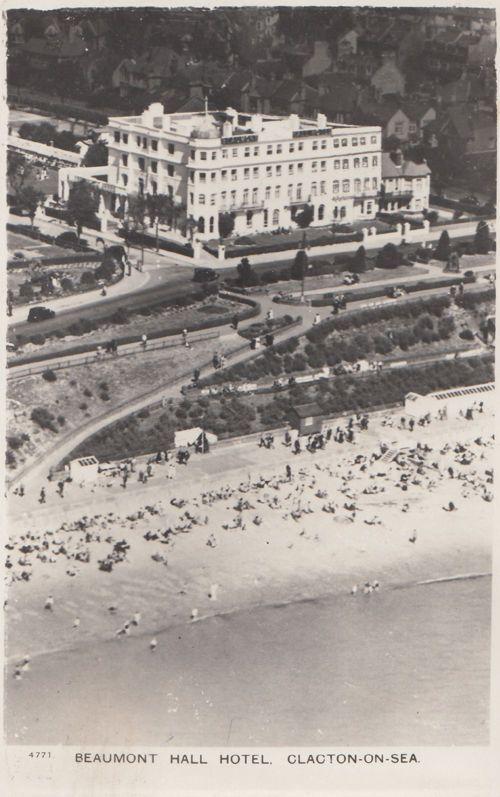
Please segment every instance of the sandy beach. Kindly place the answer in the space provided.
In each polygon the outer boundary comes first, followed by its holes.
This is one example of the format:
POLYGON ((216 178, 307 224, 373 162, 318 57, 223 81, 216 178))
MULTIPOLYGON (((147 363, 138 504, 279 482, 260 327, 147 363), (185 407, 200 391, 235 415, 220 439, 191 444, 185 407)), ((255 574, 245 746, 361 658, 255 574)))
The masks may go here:
MULTIPOLYGON (((144 686, 131 689, 130 678, 154 667, 158 696, 166 700, 162 656, 173 656, 172 639, 184 647, 193 633, 205 638, 205 647, 196 645, 197 656, 209 649, 213 658, 213 638, 196 628, 211 628, 216 637, 225 627, 242 628, 248 617, 265 617, 258 612, 286 610, 294 605, 317 606, 335 596, 345 608, 344 617, 355 611, 363 623, 387 601, 397 604, 404 596, 422 582, 490 573, 493 520, 492 485, 493 420, 490 414, 476 412, 470 422, 461 417, 435 421, 409 431, 398 414, 372 416, 367 430, 355 428, 354 443, 327 441, 324 447, 294 455, 281 438, 268 450, 258 449, 255 441, 213 449, 209 454, 193 456, 186 467, 178 465, 173 479, 167 478, 167 465, 154 465, 148 484, 137 484, 133 474, 125 490, 118 479, 92 488, 67 484, 62 499, 50 483, 45 504, 39 505, 37 495, 11 496, 7 620, 7 687, 11 716, 7 710, 8 736, 18 743, 64 732, 64 710, 49 732, 43 708, 55 683, 77 703, 83 701, 97 667, 100 694, 123 676, 122 704, 141 713, 138 696, 145 700, 144 686), (117 557, 110 572, 98 568, 113 552, 117 557), (19 709, 29 700, 30 719, 23 722, 19 709), (168 652, 162 649, 169 638, 168 652)), ((482 590, 481 611, 488 628, 488 590, 482 590)), ((103 738, 122 738, 103 726, 103 738)), ((188 650, 170 663, 189 661, 188 650)), ((189 741, 189 722, 184 727, 184 744, 189 741)), ((82 740, 74 728, 67 738, 82 740)), ((313 627, 312 618, 300 620, 313 627)))

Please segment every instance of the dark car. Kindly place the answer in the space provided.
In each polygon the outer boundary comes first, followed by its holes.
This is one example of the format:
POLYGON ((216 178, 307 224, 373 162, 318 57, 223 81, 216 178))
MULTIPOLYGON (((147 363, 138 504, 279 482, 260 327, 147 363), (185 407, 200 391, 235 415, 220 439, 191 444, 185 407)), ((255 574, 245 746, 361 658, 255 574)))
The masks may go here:
POLYGON ((199 268, 195 268, 194 271, 193 280, 197 282, 208 282, 213 281, 217 279, 219 275, 215 270, 208 267, 201 267, 199 268))
POLYGON ((64 232, 57 236, 55 240, 55 244, 61 247, 66 248, 72 248, 74 249, 83 248, 87 245, 87 241, 81 238, 79 242, 77 233, 69 230, 64 232))
POLYGON ((28 322, 35 322, 47 320, 55 317, 55 311, 45 307, 41 306, 32 307, 29 311, 28 318, 27 317, 28 322))
POLYGON ((464 278, 464 283, 472 283, 476 282, 477 278, 476 274, 472 271, 470 270, 466 270, 468 271, 465 271, 463 276, 464 278))

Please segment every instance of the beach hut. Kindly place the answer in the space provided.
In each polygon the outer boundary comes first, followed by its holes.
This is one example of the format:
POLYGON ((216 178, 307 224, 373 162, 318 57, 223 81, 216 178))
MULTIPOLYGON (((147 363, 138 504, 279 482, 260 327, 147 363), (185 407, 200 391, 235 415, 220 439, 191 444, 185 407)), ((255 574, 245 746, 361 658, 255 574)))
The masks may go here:
POLYGON ((73 460, 69 464, 69 470, 71 478, 75 481, 81 482, 90 481, 94 481, 98 478, 99 470, 99 462, 95 456, 88 456, 73 460))
POLYGON ((316 402, 299 405, 294 405, 291 410, 291 418, 293 426, 297 429, 299 435, 307 435, 322 431, 323 422, 327 416, 316 402))

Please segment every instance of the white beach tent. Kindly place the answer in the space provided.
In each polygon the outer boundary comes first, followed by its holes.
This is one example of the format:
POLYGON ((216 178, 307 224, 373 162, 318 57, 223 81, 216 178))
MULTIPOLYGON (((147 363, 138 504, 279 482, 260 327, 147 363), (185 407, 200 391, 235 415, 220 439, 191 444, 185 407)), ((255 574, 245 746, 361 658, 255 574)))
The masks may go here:
MULTIPOLYGON (((175 448, 191 446, 195 445, 204 431, 201 427, 193 427, 192 428, 176 432, 174 440, 175 448)), ((205 432, 206 438, 209 444, 217 443, 217 436, 209 432, 205 432)))

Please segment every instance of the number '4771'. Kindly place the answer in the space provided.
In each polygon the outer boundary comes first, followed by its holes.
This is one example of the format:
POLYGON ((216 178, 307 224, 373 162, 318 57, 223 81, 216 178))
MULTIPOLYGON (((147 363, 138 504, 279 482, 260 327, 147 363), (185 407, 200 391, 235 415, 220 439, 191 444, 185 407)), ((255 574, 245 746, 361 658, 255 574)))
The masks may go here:
POLYGON ((36 752, 31 751, 28 755, 29 757, 34 758, 50 758, 51 756, 51 752, 49 751, 34 751, 36 752))

